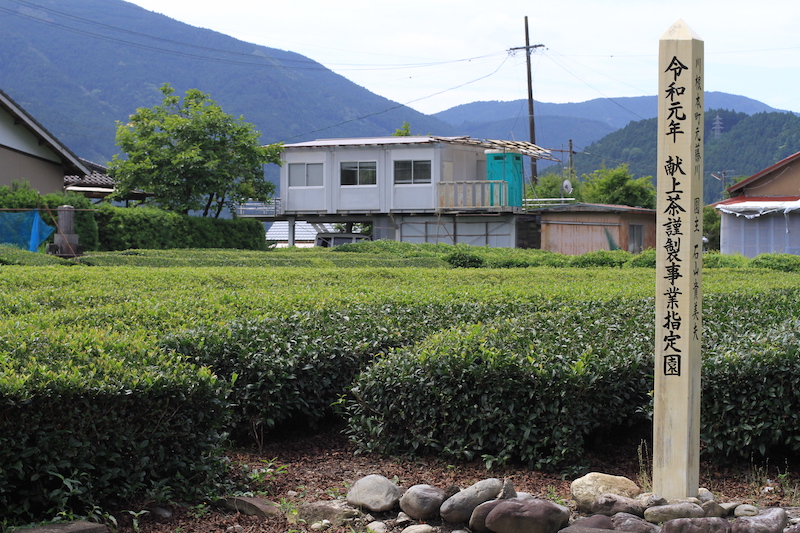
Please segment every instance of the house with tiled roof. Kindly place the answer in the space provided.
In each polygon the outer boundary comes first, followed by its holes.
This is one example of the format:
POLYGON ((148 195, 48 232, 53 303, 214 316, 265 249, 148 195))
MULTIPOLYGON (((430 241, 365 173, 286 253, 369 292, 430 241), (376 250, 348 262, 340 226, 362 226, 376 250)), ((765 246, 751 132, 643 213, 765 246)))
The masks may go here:
POLYGON ((763 253, 784 253, 800 255, 800 151, 790 156, 728 188, 729 198, 713 205, 721 213, 720 240, 720 251, 725 254, 738 253, 750 258, 763 253))

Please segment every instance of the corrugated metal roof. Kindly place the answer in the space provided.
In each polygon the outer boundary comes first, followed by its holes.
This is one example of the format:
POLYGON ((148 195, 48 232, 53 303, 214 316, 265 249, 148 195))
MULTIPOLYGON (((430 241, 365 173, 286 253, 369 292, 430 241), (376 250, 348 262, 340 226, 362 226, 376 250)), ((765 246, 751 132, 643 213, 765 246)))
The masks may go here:
POLYGON ((284 145, 284 149, 291 148, 349 147, 356 146, 410 145, 415 144, 425 144, 444 143, 476 146, 484 148, 516 152, 539 159, 551 159, 550 152, 530 142, 484 139, 476 139, 466 136, 445 137, 435 136, 390 136, 384 137, 347 138, 337 139, 320 139, 312 141, 284 145))
POLYGON ((625 212, 630 213, 653 214, 657 213, 655 209, 612 204, 573 203, 569 204, 539 207, 531 210, 538 212, 625 212))
POLYGON ((723 213, 741 216, 750 219, 773 213, 788 214, 793 211, 800 210, 800 197, 737 197, 715 204, 716 208, 723 213))

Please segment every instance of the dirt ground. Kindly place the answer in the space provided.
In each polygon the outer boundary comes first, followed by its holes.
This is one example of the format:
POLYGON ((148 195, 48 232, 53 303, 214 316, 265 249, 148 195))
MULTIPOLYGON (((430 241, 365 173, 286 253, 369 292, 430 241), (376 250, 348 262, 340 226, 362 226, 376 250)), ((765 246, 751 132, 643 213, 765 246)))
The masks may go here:
MULTIPOLYGON (((338 430, 330 429, 311 436, 289 437, 267 443, 262 451, 238 451, 230 455, 234 464, 246 464, 252 469, 273 469, 265 472, 254 490, 261 490, 263 497, 278 504, 285 510, 295 508, 299 503, 344 498, 351 483, 368 474, 380 474, 405 487, 424 483, 445 489, 454 485, 464 488, 482 479, 492 477, 512 479, 515 490, 529 492, 535 496, 567 504, 571 478, 514 467, 487 471, 481 462, 452 464, 436 458, 401 459, 376 455, 354 455, 352 446, 338 430)), ((210 502, 190 505, 174 503, 165 507, 172 513, 172 517, 160 517, 155 512, 143 513, 137 517, 126 511, 117 512, 118 533, 278 533, 311 531, 310 524, 289 524, 284 516, 255 518, 224 510, 210 502)), ((750 465, 736 465, 724 467, 701 465, 701 485, 712 491, 719 501, 737 501, 765 506, 797 506, 797 479, 785 469, 772 469, 750 465)), ((648 482, 649 465, 646 440, 634 433, 595 444, 585 458, 586 470, 628 477, 642 486, 648 482)), ((329 533, 351 533, 349 528, 330 528, 329 533)), ((144 502, 142 508, 152 508, 152 503, 144 502)))

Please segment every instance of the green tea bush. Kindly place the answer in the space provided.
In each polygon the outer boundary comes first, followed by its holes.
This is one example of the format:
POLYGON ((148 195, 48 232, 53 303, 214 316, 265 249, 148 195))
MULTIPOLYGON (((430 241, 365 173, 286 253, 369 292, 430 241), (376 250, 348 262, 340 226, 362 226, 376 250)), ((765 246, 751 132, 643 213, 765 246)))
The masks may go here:
POLYGON ((764 268, 782 271, 785 272, 800 272, 800 256, 789 254, 761 254, 752 259, 751 266, 757 268, 764 268))
POLYGON ((221 448, 224 436, 219 429, 227 416, 226 390, 208 370, 192 366, 172 354, 158 352, 146 344, 106 332, 76 334, 67 330, 40 331, 30 328, 25 335, 4 335, 0 341, 0 515, 13 524, 53 518, 61 513, 85 515, 96 506, 121 505, 142 497, 164 501, 174 498, 195 498, 214 489, 224 471, 221 448))
POLYGON ((583 254, 572 257, 571 262, 571 266, 582 268, 593 267, 621 267, 630 259, 632 254, 626 251, 620 250, 600 250, 583 254))
POLYGON ((752 328, 726 333, 726 342, 721 342, 704 353, 703 367, 702 420, 701 437, 706 455, 721 461, 748 460, 754 457, 796 457, 800 450, 800 389, 796 380, 800 373, 800 320, 791 319, 764 329, 752 328))
POLYGON ((703 264, 704 268, 745 268, 753 266, 750 259, 739 254, 722 254, 718 252, 708 252, 703 255, 703 264))
POLYGON ((482 457, 488 466, 518 460, 538 469, 569 469, 579 467, 586 436, 593 432, 643 420, 642 409, 652 388, 652 301, 574 303, 553 311, 545 311, 487 323, 465 324, 431 336, 413 347, 396 351, 376 362, 357 377, 350 393, 348 432, 360 451, 396 454, 433 454, 450 459, 467 460, 482 457))
POLYGON ((625 262, 623 266, 637 268, 654 268, 656 265, 656 251, 653 249, 646 249, 640 253, 631 255, 625 262))
POLYGON ((452 267, 459 268, 480 268, 485 266, 486 262, 484 258, 481 255, 459 251, 455 251, 447 256, 445 259, 452 267))
POLYGON ((226 326, 187 331, 165 336, 161 344, 165 349, 174 350, 199 364, 211 367, 218 376, 234 383, 230 399, 237 407, 230 420, 230 431, 239 441, 253 439, 260 444, 266 434, 277 426, 290 422, 311 428, 333 415, 332 405, 344 395, 355 376, 376 358, 395 348, 409 345, 440 329, 460 323, 494 318, 510 310, 504 305, 441 303, 416 305, 383 303, 355 305, 337 309, 317 309, 232 322, 226 326))

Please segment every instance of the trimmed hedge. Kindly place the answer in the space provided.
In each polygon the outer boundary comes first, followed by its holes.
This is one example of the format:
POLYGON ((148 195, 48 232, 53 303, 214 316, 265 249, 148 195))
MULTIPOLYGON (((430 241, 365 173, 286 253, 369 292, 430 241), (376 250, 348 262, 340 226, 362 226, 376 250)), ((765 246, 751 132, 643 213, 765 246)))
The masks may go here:
POLYGON ((211 491, 225 471, 221 447, 224 435, 219 431, 227 415, 226 390, 208 370, 197 368, 170 354, 159 352, 108 331, 103 334, 73 334, 66 330, 38 331, 31 327, 26 336, 0 338, 0 515, 12 525, 52 518, 60 513, 86 515, 97 506, 121 505, 143 496, 161 501, 177 498, 193 498, 211 491))
POLYGON ((365 304, 336 309, 316 309, 235 322, 216 328, 203 328, 165 336, 161 343, 162 348, 179 353, 198 364, 210 366, 220 378, 236 383, 230 398, 237 407, 230 419, 229 430, 241 442, 255 441, 260 444, 269 430, 290 422, 311 428, 334 415, 334 407, 350 385, 354 377, 377 357, 385 355, 393 349, 411 344, 438 330, 455 324, 495 318, 508 311, 505 306, 445 303, 411 305, 383 303, 376 305, 365 304))
POLYGON ((356 378, 348 404, 349 418, 348 432, 360 451, 396 454, 433 454, 455 460, 482 458, 488 467, 510 461, 522 461, 534 469, 579 469, 585 438, 594 431, 634 423, 645 418, 642 409, 652 388, 652 327, 641 317, 654 315, 647 302, 611 302, 579 303, 551 311, 544 311, 486 323, 463 325, 434 335, 413 347, 396 352, 372 365, 356 378))
POLYGON ((99 228, 100 251, 107 251, 138 249, 203 248, 232 248, 256 250, 266 250, 267 246, 263 224, 253 219, 214 219, 202 217, 191 217, 150 207, 122 208, 104 204, 98 208, 97 217, 99 228))
MULTIPOLYGON (((487 324, 462 325, 432 336, 417 345, 393 353, 369 367, 356 378, 348 404, 349 418, 348 432, 360 451, 396 454, 434 454, 457 460, 481 457, 489 466, 515 459, 539 469, 573 470, 579 467, 586 437, 595 431, 613 431, 620 425, 644 421, 652 412, 652 396, 654 313, 652 300, 625 300, 609 302, 573 302, 557 310, 537 312, 487 324)), ((701 435, 704 457, 713 460, 748 459, 773 453, 800 454, 800 320, 800 288, 707 296, 703 346, 701 435)))

